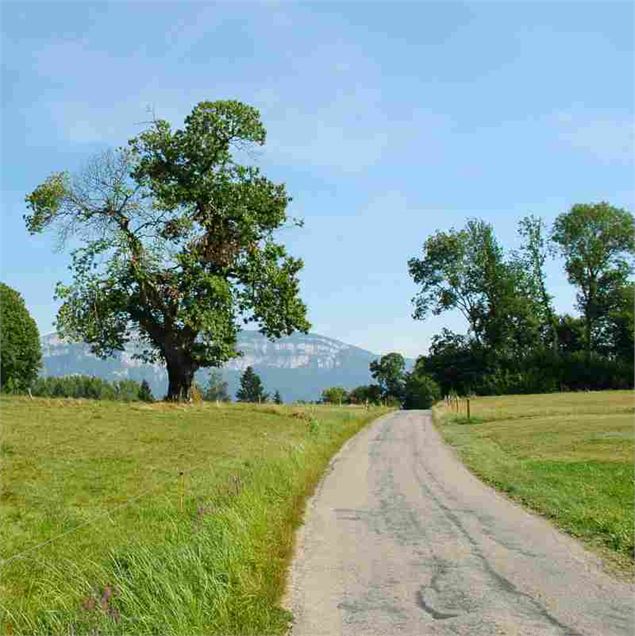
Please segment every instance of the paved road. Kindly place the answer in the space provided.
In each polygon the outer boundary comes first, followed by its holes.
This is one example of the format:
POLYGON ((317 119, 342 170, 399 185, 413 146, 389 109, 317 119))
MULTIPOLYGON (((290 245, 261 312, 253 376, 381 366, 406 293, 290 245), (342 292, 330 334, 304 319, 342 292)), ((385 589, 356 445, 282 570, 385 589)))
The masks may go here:
POLYGON ((292 568, 286 604, 295 615, 294 636, 419 634, 522 635, 631 635, 635 633, 633 586, 615 581, 601 571, 596 558, 540 518, 532 516, 474 478, 442 443, 427 411, 404 411, 383 417, 347 443, 335 460, 310 504, 292 568))

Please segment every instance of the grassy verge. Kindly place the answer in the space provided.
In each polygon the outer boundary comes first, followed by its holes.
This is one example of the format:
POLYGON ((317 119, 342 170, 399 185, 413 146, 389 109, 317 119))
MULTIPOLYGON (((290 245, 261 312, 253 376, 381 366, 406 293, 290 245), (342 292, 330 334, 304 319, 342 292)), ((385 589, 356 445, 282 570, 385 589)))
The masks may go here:
POLYGON ((0 612, 4 634, 54 634, 248 634, 283 633, 290 617, 278 606, 293 545, 294 532, 301 519, 304 502, 319 479, 329 459, 346 440, 383 411, 332 407, 214 406, 147 405, 63 400, 1 398, 2 429, 0 452, 3 485, 0 495, 0 612))
POLYGON ((461 413, 456 413, 443 403, 434 408, 435 420, 445 440, 455 447, 466 465, 482 479, 533 510, 547 517, 564 530, 580 539, 603 556, 610 569, 631 578, 635 572, 633 557, 634 500, 633 463, 635 440, 633 425, 633 393, 628 391, 490 397, 471 399, 471 422, 461 413))

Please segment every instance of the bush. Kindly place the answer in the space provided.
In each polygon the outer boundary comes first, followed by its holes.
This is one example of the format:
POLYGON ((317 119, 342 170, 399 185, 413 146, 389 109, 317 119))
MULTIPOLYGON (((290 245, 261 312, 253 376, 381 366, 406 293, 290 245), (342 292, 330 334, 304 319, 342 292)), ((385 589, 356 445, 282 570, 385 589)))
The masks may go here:
POLYGON ((39 333, 35 322, 29 313, 20 294, 15 290, 0 282, 0 386, 4 391, 13 392, 21 392, 26 391, 37 377, 38 371, 41 365, 41 351, 39 333))

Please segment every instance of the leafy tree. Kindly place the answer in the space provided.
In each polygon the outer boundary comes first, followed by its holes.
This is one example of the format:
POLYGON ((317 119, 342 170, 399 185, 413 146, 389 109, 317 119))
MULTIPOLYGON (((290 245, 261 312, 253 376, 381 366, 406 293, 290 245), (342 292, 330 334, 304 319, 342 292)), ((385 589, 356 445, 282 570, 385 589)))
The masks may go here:
POLYGON ((20 293, 3 283, 0 283, 0 386, 3 390, 14 391, 23 391, 30 387, 37 377, 41 364, 41 352, 39 332, 36 323, 29 313, 20 293))
POLYGON ((142 382, 138 392, 138 396, 139 400, 146 402, 153 402, 154 398, 149 384, 145 378, 142 382))
POLYGON ((221 373, 217 370, 212 370, 210 373, 207 384, 203 393, 204 400, 211 401, 229 402, 231 399, 228 390, 228 383, 224 381, 221 373))
POLYGON ((283 403, 283 402, 280 392, 277 390, 276 390, 273 398, 273 402, 278 405, 284 404, 283 403))
POLYGON ((569 282, 578 288, 577 305, 584 317, 584 343, 587 356, 593 351, 600 334, 602 318, 608 314, 621 288, 625 286, 632 269, 632 258, 635 253, 635 219, 628 211, 611 206, 605 202, 595 204, 576 204, 569 211, 558 216, 553 226, 552 239, 557 245, 564 259, 569 282))
POLYGON ((524 296, 533 302, 533 310, 539 318, 544 333, 548 338, 554 352, 558 352, 558 340, 557 317, 553 307, 551 295, 547 291, 546 282, 545 263, 552 252, 550 246, 544 221, 540 218, 535 216, 529 216, 522 219, 519 224, 519 233, 523 242, 517 261, 520 268, 518 279, 524 283, 524 296))
POLYGON ((409 409, 429 409, 441 396, 441 391, 439 386, 434 379, 425 373, 422 365, 416 365, 412 372, 408 373, 406 377, 404 391, 404 408, 409 409))
POLYGON ((417 360, 416 369, 432 377, 439 385, 443 395, 455 393, 464 395, 473 392, 478 392, 478 387, 484 376, 492 372, 495 365, 493 361, 494 356, 481 345, 467 336, 454 333, 444 328, 440 334, 433 336, 428 355, 417 360))
POLYGON ((328 388, 322 391, 321 398, 321 402, 329 404, 341 404, 346 402, 348 398, 348 393, 345 388, 336 386, 328 388))
POLYGON ((256 402, 258 403, 267 401, 268 396, 264 391, 260 377, 255 372, 251 366, 248 366, 245 371, 241 376, 240 381, 240 387, 237 392, 236 397, 239 402, 256 402))
POLYGON ((368 403, 377 404, 381 401, 382 395, 381 387, 375 383, 370 385, 365 385, 359 386, 351 390, 348 398, 350 403, 355 404, 363 404, 368 403))
POLYGON ((634 336, 635 330, 635 284, 629 283, 617 289, 610 300, 610 308, 603 320, 600 349, 603 354, 612 359, 622 360, 632 365, 635 346, 634 336))
POLYGON ((405 360, 401 354, 393 352, 383 356, 378 360, 372 361, 369 366, 371 375, 377 382, 381 388, 384 398, 393 397, 397 399, 401 399, 403 392, 405 364, 405 360))
POLYGON ((56 295, 62 302, 56 321, 59 335, 88 342, 93 352, 103 358, 121 350, 135 332, 141 334, 145 347, 140 356, 147 361, 162 360, 167 366, 169 382, 167 400, 188 399, 196 369, 217 366, 237 355, 236 339, 240 323, 255 322, 263 333, 272 339, 298 330, 307 332, 306 307, 299 298, 298 274, 303 261, 288 256, 283 245, 275 241, 274 232, 286 223, 288 198, 284 185, 267 180, 256 167, 241 164, 234 154, 265 143, 265 130, 256 109, 236 101, 200 102, 185 120, 184 128, 173 130, 167 121, 157 120, 124 147, 99 156, 74 178, 63 172, 54 173, 25 198, 30 212, 24 217, 28 230, 34 234, 53 227, 62 237, 78 240, 83 245, 72 253, 72 283, 57 285, 56 295))
POLYGON ((515 262, 507 263, 504 259, 504 254, 494 235, 492 226, 482 221, 471 218, 463 229, 435 233, 424 242, 422 259, 412 258, 408 261, 409 273, 421 288, 413 300, 415 308, 413 318, 423 320, 430 314, 437 315, 449 310, 459 310, 468 322, 470 335, 479 343, 497 350, 501 355, 512 356, 524 351, 535 343, 539 335, 537 318, 532 311, 532 304, 520 293, 524 286, 521 281, 522 271, 515 262))

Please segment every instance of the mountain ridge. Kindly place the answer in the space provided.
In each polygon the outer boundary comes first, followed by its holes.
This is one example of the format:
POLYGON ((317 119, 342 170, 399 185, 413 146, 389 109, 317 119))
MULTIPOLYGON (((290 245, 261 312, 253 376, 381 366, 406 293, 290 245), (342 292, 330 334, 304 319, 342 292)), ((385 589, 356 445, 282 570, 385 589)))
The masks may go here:
MULTIPOLYGON (((278 389, 285 401, 317 400, 324 388, 337 385, 350 389, 372 381, 369 370, 369 363, 380 356, 362 348, 347 344, 335 339, 315 333, 303 334, 297 333, 272 341, 256 331, 241 331, 238 340, 238 349, 243 352, 241 356, 230 361, 219 370, 229 385, 230 394, 234 396, 238 387, 240 374, 248 366, 252 366, 261 377, 266 391, 272 393, 278 389)), ((134 358, 134 353, 139 344, 132 340, 123 351, 104 361, 93 355, 85 343, 63 341, 54 332, 42 336, 43 370, 44 375, 56 376, 77 373, 97 376, 110 380, 129 378, 140 381, 146 378, 157 398, 163 396, 167 388, 167 376, 164 366, 158 363, 148 364, 134 358)), ((196 373, 196 382, 205 385, 211 369, 203 369, 196 373)))

